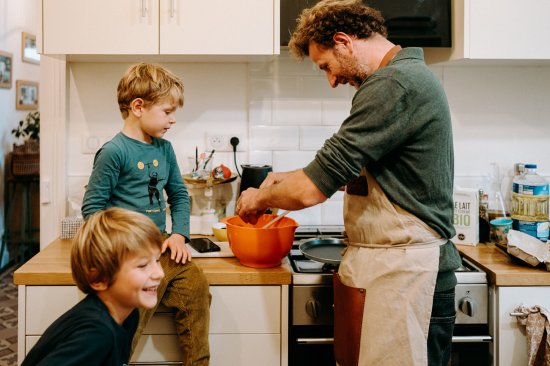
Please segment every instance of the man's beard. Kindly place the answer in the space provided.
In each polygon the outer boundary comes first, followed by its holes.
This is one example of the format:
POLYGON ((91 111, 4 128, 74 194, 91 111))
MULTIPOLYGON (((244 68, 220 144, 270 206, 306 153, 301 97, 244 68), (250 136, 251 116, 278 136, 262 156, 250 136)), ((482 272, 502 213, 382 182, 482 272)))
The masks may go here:
POLYGON ((334 55, 340 66, 340 74, 337 78, 338 84, 343 84, 347 83, 351 85, 357 89, 363 82, 367 78, 368 74, 368 69, 366 65, 359 63, 355 57, 351 56, 346 56, 341 53, 338 49, 335 49, 334 55))

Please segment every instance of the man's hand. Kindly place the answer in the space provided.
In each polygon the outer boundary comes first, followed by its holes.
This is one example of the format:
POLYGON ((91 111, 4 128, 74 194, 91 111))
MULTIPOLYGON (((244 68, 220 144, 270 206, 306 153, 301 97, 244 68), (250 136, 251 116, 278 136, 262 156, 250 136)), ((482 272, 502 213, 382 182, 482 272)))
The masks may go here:
POLYGON ((259 190, 255 188, 249 188, 242 192, 236 204, 235 213, 240 216, 243 221, 248 222, 255 224, 259 218, 264 214, 265 209, 261 209, 257 206, 257 202, 258 202, 256 198, 259 192, 259 190))
POLYGON ((168 247, 170 250, 170 258, 177 263, 182 263, 183 265, 187 261, 191 261, 192 257, 185 244, 185 239, 183 235, 177 234, 172 234, 169 238, 164 241, 161 248, 161 252, 164 253, 168 247))

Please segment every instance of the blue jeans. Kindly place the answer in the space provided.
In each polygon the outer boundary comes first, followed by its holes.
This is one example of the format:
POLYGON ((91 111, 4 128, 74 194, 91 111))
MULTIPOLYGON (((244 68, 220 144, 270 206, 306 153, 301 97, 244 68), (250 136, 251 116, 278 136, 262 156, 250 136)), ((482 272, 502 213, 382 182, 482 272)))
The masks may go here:
POLYGON ((455 289, 434 293, 433 304, 429 328, 427 349, 428 351, 428 366, 447 366, 451 355, 451 351, 452 337, 456 315, 455 304, 455 289))

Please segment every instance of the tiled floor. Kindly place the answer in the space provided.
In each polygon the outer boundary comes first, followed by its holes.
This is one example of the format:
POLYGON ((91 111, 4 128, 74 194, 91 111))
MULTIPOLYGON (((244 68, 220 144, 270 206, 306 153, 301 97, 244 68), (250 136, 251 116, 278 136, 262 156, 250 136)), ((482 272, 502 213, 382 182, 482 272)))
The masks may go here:
POLYGON ((15 268, 9 268, 0 273, 0 366, 13 366, 17 365, 17 289, 12 280, 15 268))

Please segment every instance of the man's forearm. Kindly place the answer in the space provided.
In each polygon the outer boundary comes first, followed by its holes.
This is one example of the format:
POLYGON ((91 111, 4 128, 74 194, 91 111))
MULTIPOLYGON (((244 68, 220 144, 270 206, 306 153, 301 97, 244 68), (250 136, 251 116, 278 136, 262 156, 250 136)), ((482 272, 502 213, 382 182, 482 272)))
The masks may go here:
POLYGON ((274 208, 280 208, 290 210, 299 210, 305 208, 324 202, 327 198, 305 174, 302 169, 284 174, 284 179, 265 188, 260 189, 258 193, 258 203, 261 209, 274 208))

